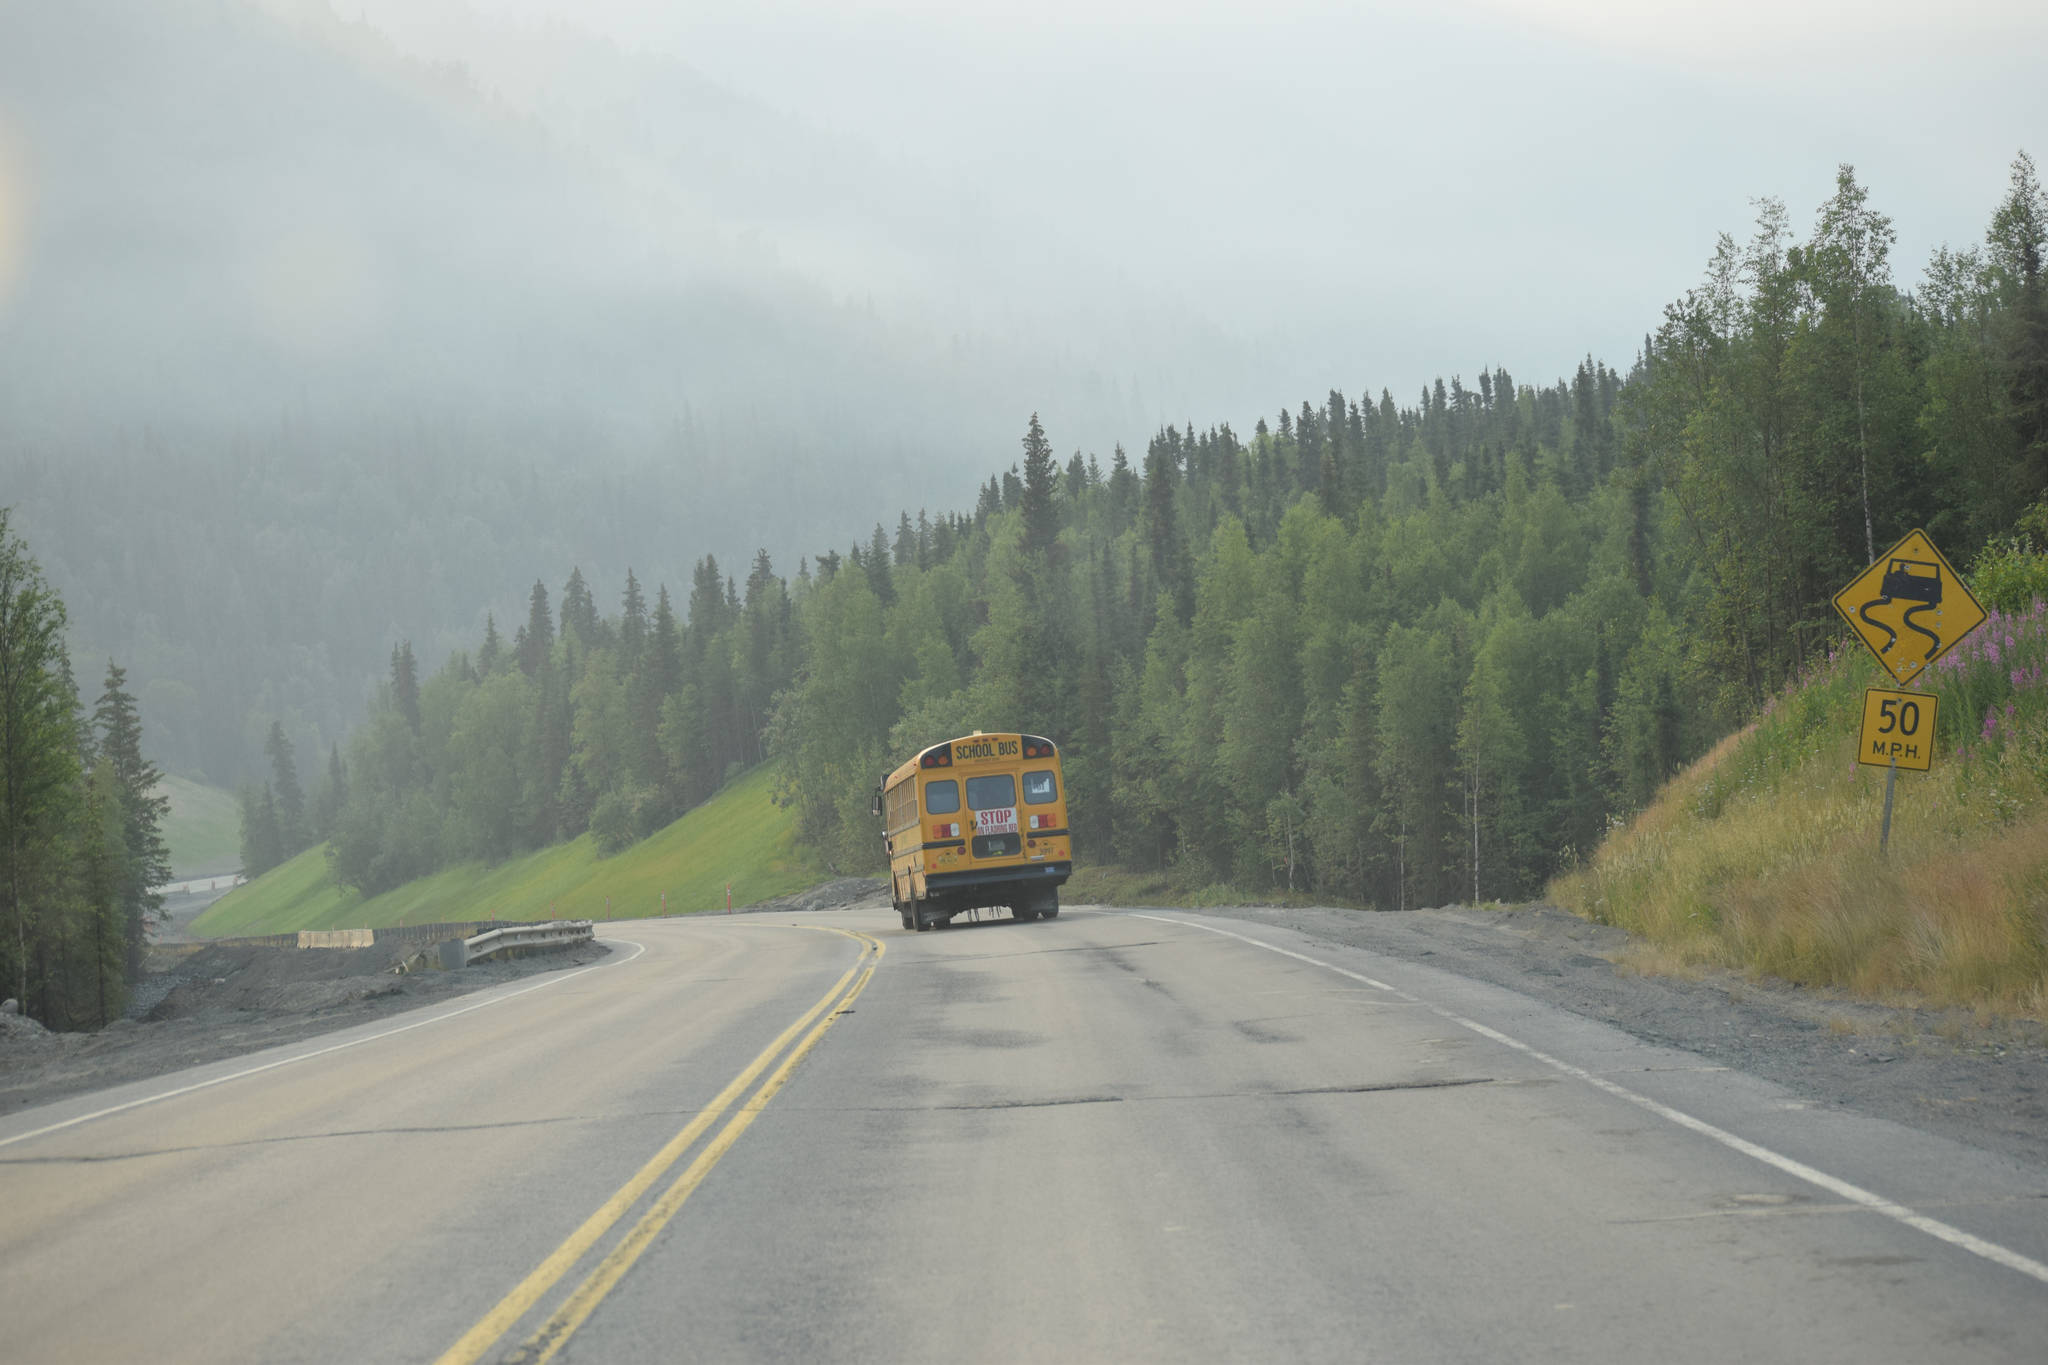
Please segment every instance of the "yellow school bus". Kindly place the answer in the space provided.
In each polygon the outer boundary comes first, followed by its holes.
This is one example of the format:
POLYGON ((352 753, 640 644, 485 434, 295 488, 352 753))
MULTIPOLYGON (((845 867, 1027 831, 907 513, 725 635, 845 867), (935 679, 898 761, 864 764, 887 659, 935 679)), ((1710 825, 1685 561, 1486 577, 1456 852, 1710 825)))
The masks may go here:
POLYGON ((873 811, 883 819, 894 901, 904 928, 922 931, 946 924, 957 914, 979 907, 1008 906, 1018 921, 1058 916, 1058 889, 1072 871, 1065 793, 1058 748, 1049 738, 1013 733, 976 733, 923 749, 886 777, 876 795, 873 811))

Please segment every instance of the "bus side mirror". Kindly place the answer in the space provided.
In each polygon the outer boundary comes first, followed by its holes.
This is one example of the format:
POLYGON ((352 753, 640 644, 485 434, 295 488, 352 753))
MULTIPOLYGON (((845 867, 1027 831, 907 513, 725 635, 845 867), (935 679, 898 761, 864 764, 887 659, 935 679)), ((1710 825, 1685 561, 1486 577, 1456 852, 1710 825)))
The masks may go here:
POLYGON ((882 791, 878 788, 871 799, 870 816, 878 818, 882 815, 882 791))

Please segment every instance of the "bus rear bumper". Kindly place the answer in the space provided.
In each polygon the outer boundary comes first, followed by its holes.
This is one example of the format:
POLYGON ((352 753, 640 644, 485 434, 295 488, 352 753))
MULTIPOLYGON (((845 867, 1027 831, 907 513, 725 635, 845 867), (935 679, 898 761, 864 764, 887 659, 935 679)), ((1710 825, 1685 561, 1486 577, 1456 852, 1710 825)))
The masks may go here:
MULTIPOLYGON (((1073 869, 1070 860, 959 872, 929 873, 925 878, 927 895, 934 897, 965 891, 981 892, 1010 887, 1057 887, 1068 879, 1073 869)), ((989 903, 1006 904, 998 897, 989 903)))

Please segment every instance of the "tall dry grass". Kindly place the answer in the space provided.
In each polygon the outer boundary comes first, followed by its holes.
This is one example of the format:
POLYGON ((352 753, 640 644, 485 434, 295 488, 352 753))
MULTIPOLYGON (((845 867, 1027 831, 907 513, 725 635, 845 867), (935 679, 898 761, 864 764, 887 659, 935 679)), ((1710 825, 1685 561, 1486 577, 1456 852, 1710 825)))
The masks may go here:
POLYGON ((1649 810, 1614 830, 1585 869, 1552 883, 1552 898, 1589 917, 1624 927, 1650 940, 1667 964, 1725 966, 1884 999, 1940 1005, 1991 1006, 2003 1012, 2048 1019, 2048 685, 2048 616, 2038 604, 2027 613, 1996 613, 1977 640, 1927 681, 1943 697, 1942 734, 1932 773, 1900 773, 1888 855, 1878 848, 1885 771, 1854 761, 1863 688, 1890 684, 1859 650, 1831 660, 1779 699, 1758 722, 1728 739, 1669 784, 1649 810))

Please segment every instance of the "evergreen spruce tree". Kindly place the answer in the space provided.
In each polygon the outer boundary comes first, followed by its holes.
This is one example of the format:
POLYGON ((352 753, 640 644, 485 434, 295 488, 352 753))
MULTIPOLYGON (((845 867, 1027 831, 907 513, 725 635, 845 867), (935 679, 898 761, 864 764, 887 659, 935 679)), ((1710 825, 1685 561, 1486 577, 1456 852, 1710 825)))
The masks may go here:
POLYGON ((642 667, 632 681, 632 705, 637 748, 634 758, 634 769, 637 780, 658 794, 659 819, 649 824, 663 824, 681 813, 680 787, 666 760, 659 736, 665 705, 683 686, 682 636, 665 584, 658 586, 657 598, 642 667))
POLYGON ((648 625, 644 595, 633 572, 629 566, 623 595, 619 629, 620 653, 622 670, 629 675, 638 669, 646 642, 648 625))
POLYGON ((487 612, 485 634, 477 656, 477 671, 482 678, 488 678, 497 672, 503 661, 503 647, 493 614, 487 612))
MULTIPOLYGON (((274 720, 264 746, 272 768, 272 777, 269 787, 275 798, 279 860, 284 860, 303 850, 309 843, 303 790, 297 774, 294 750, 279 721, 274 720)), ((417 732, 418 720, 417 688, 415 683, 408 725, 417 732)))
MULTIPOLYGON (((78 888, 84 916, 82 939, 90 970, 90 981, 77 983, 91 994, 94 1025, 102 1027, 119 1014, 127 998, 127 985, 138 976, 141 941, 140 932, 131 933, 126 904, 134 867, 126 845, 123 788, 111 762, 103 758, 94 764, 86 780, 79 843, 78 888)), ((82 1022, 77 999, 67 1003, 68 1022, 82 1022)))
MULTIPOLYGON (((417 663, 408 640, 394 646, 392 653, 390 685, 393 704, 411 732, 417 736, 421 728, 420 691, 417 663)), ((276 759, 273 753, 272 761, 275 766, 276 759)))
POLYGON ((1059 516, 1055 501, 1057 466, 1051 446, 1034 411, 1022 441, 1024 454, 1022 486, 1019 496, 1023 521, 1023 547, 1028 554, 1044 557, 1052 550, 1059 533, 1059 516))
POLYGON ((578 566, 572 568, 572 574, 563 589, 560 612, 561 629, 565 633, 573 630, 587 649, 599 644, 599 617, 594 597, 578 566))
POLYGON ((889 543, 881 525, 877 522, 865 553, 861 555, 860 547, 854 547, 868 575, 871 587, 885 609, 894 605, 896 598, 893 572, 891 567, 892 555, 889 543))
POLYGON ((160 828, 171 803, 159 790, 163 775, 141 752, 142 726, 134 698, 124 690, 125 672, 110 661, 103 689, 94 713, 99 761, 110 776, 116 795, 123 861, 116 890, 125 979, 131 982, 139 978, 148 925, 162 906, 162 895, 154 889, 169 881, 171 874, 169 853, 160 828))
POLYGON ((1163 441, 1155 440, 1147 454, 1143 491, 1145 539, 1150 550, 1153 579, 1160 590, 1171 594, 1178 620, 1184 625, 1192 620, 1194 609, 1194 584, 1176 516, 1175 499, 1177 476, 1171 451, 1163 441))
POLYGON ((1114 447, 1107 487, 1111 535, 1118 534, 1131 524, 1137 509, 1139 481, 1120 442, 1114 447))
POLYGON ((547 591, 543 583, 536 580, 530 592, 528 621, 519 634, 515 648, 518 665, 529 677, 539 674, 547 665, 553 651, 554 633, 547 591))
POLYGON ((39 907, 49 905, 60 873, 48 856, 72 816, 71 805, 81 777, 75 690, 65 689, 68 668, 63 645, 66 615, 62 601, 48 585, 25 543, 9 529, 9 509, 0 508, 0 922, 9 941, 0 951, 0 974, 25 1012, 32 1009, 31 966, 38 940, 39 907))
POLYGON ((1090 487, 1088 469, 1081 452, 1077 449, 1069 460, 1059 485, 1068 509, 1078 512, 1090 487))
MULTIPOLYGON (((723 577, 714 556, 707 555, 694 567, 687 611, 687 624, 690 634, 690 658, 701 659, 710 642, 724 627, 723 577)), ((834 551, 819 559, 821 573, 828 562, 835 574, 842 558, 834 551)))

